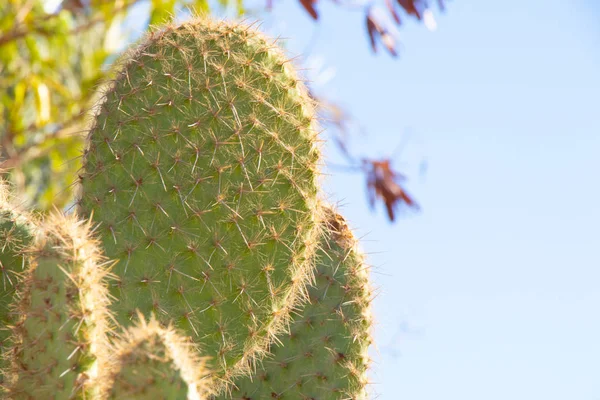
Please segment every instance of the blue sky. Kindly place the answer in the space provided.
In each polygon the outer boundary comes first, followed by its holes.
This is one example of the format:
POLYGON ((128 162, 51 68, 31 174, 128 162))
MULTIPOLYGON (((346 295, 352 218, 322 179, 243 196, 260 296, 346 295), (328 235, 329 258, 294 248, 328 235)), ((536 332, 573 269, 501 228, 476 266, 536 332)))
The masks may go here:
MULTIPOLYGON (((409 188, 422 205, 423 213, 405 216, 395 225, 388 223, 382 209, 373 214, 368 210, 362 176, 327 170, 326 191, 354 227, 373 266, 373 279, 378 295, 373 305, 376 319, 372 393, 376 399, 444 400, 600 399, 600 190, 597 174, 600 169, 600 23, 600 5, 593 0, 532 0, 524 2, 453 0, 444 15, 437 14, 438 29, 434 33, 411 21, 400 28, 401 58, 395 61, 382 51, 373 57, 368 45, 362 13, 341 11, 331 2, 320 2, 321 22, 315 25, 295 1, 275 2, 274 12, 268 15, 262 28, 285 38, 291 55, 303 53, 314 38, 309 55, 323 57, 327 66, 336 69, 335 79, 318 88, 321 93, 344 104, 369 134, 354 141, 355 147, 369 157, 385 157, 410 132, 410 139, 396 165, 411 176, 409 188), (421 160, 427 160, 427 173, 419 175, 421 160)), ((324 147, 329 162, 341 162, 332 146, 324 147)))
MULTIPOLYGON (((389 225, 382 209, 374 214, 368 211, 361 176, 331 171, 326 187, 332 201, 340 202, 342 211, 356 229, 373 266, 373 279, 379 294, 375 301, 375 337, 380 351, 374 351, 373 390, 378 399, 451 400, 600 399, 600 191, 597 174, 600 169, 600 23, 600 6, 592 0, 533 0, 524 2, 453 0, 444 15, 437 14, 438 29, 434 33, 415 23, 407 23, 400 31, 402 43, 400 60, 393 60, 383 52, 373 57, 366 38, 362 13, 340 12, 330 1, 319 4, 322 19, 317 28, 294 1, 275 3, 275 10, 263 26, 285 37, 292 54, 302 53, 315 30, 319 33, 311 53, 320 56, 337 71, 336 78, 319 90, 345 105, 369 132, 355 146, 371 157, 386 156, 408 131, 413 137, 397 162, 411 175, 410 188, 422 205, 423 212, 389 225), (418 174, 419 161, 426 158, 428 169, 423 179, 418 174)), ((326 149, 330 161, 340 161, 332 147, 326 149)))

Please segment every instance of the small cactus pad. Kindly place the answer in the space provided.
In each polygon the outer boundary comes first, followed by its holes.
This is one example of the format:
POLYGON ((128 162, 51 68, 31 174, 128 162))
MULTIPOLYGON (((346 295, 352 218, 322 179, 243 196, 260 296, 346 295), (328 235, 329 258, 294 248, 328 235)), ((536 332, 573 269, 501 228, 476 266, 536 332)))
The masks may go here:
POLYGON ((242 377, 235 381, 232 393, 218 397, 218 399, 254 400, 269 399, 315 399, 319 400, 366 399, 367 370, 369 359, 367 352, 371 339, 369 332, 371 324, 370 306, 371 290, 368 274, 368 268, 364 262, 362 253, 356 248, 356 241, 342 217, 328 209, 326 213, 325 232, 318 251, 316 284, 309 288, 310 302, 299 309, 292 319, 290 333, 280 335, 271 348, 272 354, 264 359, 252 377, 242 377))
MULTIPOLYGON (((21 281, 20 276, 25 270, 25 259, 24 251, 34 238, 34 222, 30 216, 19 208, 10 197, 9 186, 0 180, 0 273, 1 277, 0 288, 0 354, 5 354, 10 331, 8 327, 14 325, 14 315, 11 311, 10 305, 14 298, 15 291, 21 281)), ((0 383, 4 382, 3 371, 7 366, 3 357, 0 361, 0 383)))
POLYGON ((317 233, 317 163, 319 158, 312 101, 281 51, 257 31, 248 26, 199 19, 150 34, 135 50, 126 55, 97 115, 95 127, 90 131, 81 178, 80 211, 98 221, 107 257, 120 260, 113 270, 119 280, 110 291, 118 299, 113 308, 120 324, 127 325, 138 309, 147 317, 153 312, 162 323, 170 321, 200 344, 211 361, 211 369, 225 382, 250 366, 257 355, 284 326, 297 297, 303 292, 312 272, 308 260, 313 256, 317 233))
POLYGON ((144 400, 151 399, 174 400, 199 400, 205 398, 203 394, 207 389, 205 377, 206 373, 203 360, 199 359, 196 354, 196 350, 191 342, 177 334, 171 327, 164 328, 153 318, 147 323, 142 315, 139 324, 129 329, 117 345, 113 353, 114 363, 103 383, 107 385, 107 391, 106 398, 117 400, 144 400))
POLYGON ((94 241, 90 236, 90 222, 78 222, 73 218, 55 214, 40 229, 36 242, 27 254, 29 267, 24 274, 22 287, 17 294, 18 302, 15 312, 20 316, 12 331, 11 368, 11 381, 8 385, 10 397, 16 399, 83 399, 92 394, 89 384, 97 374, 97 367, 106 340, 108 292, 104 281, 107 275, 106 264, 101 263, 101 257, 94 241))

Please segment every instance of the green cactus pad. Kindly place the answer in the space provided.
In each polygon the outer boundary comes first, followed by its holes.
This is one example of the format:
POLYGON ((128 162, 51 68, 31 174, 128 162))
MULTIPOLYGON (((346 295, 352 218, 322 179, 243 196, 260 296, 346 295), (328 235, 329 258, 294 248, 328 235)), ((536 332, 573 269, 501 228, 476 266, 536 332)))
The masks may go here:
POLYGON ((208 389, 205 378, 207 374, 204 365, 204 360, 198 358, 193 344, 179 335, 171 328, 163 328, 154 318, 147 322, 141 316, 141 321, 135 326, 129 329, 117 345, 114 353, 114 363, 104 382, 107 386, 105 398, 117 400, 145 400, 150 399, 173 400, 199 400, 205 398, 204 394, 208 389))
POLYGON ((290 333, 280 335, 271 348, 272 354, 265 358, 251 377, 244 377, 234 381, 235 388, 229 395, 221 395, 218 399, 254 400, 269 399, 352 399, 356 400, 366 398, 367 370, 369 359, 367 351, 371 341, 369 333, 371 322, 370 308, 371 292, 367 267, 364 262, 362 253, 356 248, 356 241, 342 217, 328 209, 326 213, 325 231, 318 253, 316 283, 309 288, 310 302, 299 309, 291 322, 290 333))
POLYGON ((171 321, 202 345, 205 354, 211 357, 211 367, 224 383, 250 366, 257 355, 267 347, 268 341, 284 327, 291 308, 309 280, 311 271, 308 261, 313 254, 317 233, 317 171, 318 153, 312 101, 282 52, 252 27, 200 19, 150 34, 135 50, 126 55, 98 113, 84 157, 80 210, 85 216, 94 213, 108 258, 120 260, 113 271, 120 281, 110 291, 118 299, 113 308, 121 325, 127 325, 138 309, 147 317, 153 312, 161 322, 171 321))
MULTIPOLYGON (((14 315, 11 311, 10 305, 13 301, 15 292, 21 281, 20 276, 25 270, 25 259, 24 251, 34 238, 35 225, 31 216, 21 210, 10 197, 9 186, 0 180, 0 273, 1 277, 0 288, 0 354, 4 355, 8 344, 7 342, 10 336, 10 328, 14 323, 14 315)), ((0 385, 4 380, 3 372, 7 367, 3 357, 0 361, 0 385)))
POLYGON ((48 219, 40 229, 35 245, 27 253, 29 267, 24 274, 22 286, 18 293, 18 303, 15 311, 20 318, 12 329, 11 368, 11 382, 7 385, 10 397, 16 399, 77 399, 90 398, 92 391, 90 384, 97 375, 98 363, 103 357, 102 350, 106 345, 108 290, 104 281, 107 275, 107 264, 103 264, 95 242, 90 236, 91 223, 81 222, 56 214, 48 219))

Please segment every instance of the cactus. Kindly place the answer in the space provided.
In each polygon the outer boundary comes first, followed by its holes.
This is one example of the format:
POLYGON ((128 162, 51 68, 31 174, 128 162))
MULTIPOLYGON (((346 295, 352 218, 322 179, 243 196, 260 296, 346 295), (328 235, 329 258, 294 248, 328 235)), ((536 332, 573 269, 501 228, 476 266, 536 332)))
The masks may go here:
POLYGON ((200 343, 206 355, 211 355, 215 372, 224 386, 232 377, 244 372, 282 329, 311 275, 310 262, 318 235, 317 167, 318 155, 312 101, 281 51, 255 30, 246 26, 199 19, 150 34, 137 48, 125 56, 118 74, 107 93, 90 134, 81 179, 80 210, 87 217, 93 210, 94 220, 101 223, 100 233, 107 257, 120 260, 114 270, 119 280, 110 291, 118 300, 113 306, 118 322, 126 326, 140 309, 145 316, 155 313, 161 322, 171 321, 200 343))
POLYGON ((11 370, 8 392, 10 397, 17 399, 71 399, 88 398, 95 393, 91 385, 98 372, 98 363, 102 361, 102 350, 106 348, 105 335, 107 328, 107 311, 108 297, 104 281, 107 275, 107 264, 103 262, 95 243, 90 237, 91 224, 56 214, 48 219, 42 227, 34 245, 27 251, 28 268, 24 275, 22 286, 17 295, 19 300, 16 312, 19 316, 19 320, 12 329, 11 370))
POLYGON ((281 51, 250 26, 198 19, 176 26, 170 26, 147 36, 119 62, 115 78, 108 86, 88 138, 80 179, 79 212, 85 219, 55 215, 38 226, 0 200, 0 231, 5 243, 0 256, 5 280, 23 264, 27 269, 18 275, 17 296, 5 289, 3 298, 13 302, 11 313, 0 314, 11 330, 7 394, 12 399, 220 399, 308 398, 329 399, 365 399, 371 322, 368 270, 356 242, 342 217, 319 202, 317 186, 319 153, 312 101, 281 51), (100 243, 108 259, 116 260, 111 269, 98 249, 100 243), (92 238, 92 225, 97 225, 98 239, 92 238), (109 268, 115 280, 108 280, 109 268))
POLYGON ((218 400, 233 399, 257 400, 270 398, 295 399, 366 399, 367 370, 369 359, 367 352, 371 339, 369 332, 371 324, 370 306, 371 294, 367 267, 364 262, 362 254, 357 248, 356 241, 342 217, 328 208, 325 213, 324 232, 317 256, 316 283, 309 288, 310 302, 299 309, 293 318, 289 333, 279 336, 271 348, 272 354, 264 360, 252 376, 240 378, 234 382, 235 388, 231 394, 218 396, 218 400))
POLYGON ((181 400, 196 400, 205 399, 204 394, 208 389, 205 378, 206 372, 204 365, 204 360, 199 359, 192 343, 187 339, 180 336, 172 327, 162 328, 154 317, 147 323, 142 315, 138 324, 128 330, 123 339, 116 345, 114 361, 114 365, 110 369, 105 380, 105 397, 109 399, 143 400, 148 399, 181 400))
MULTIPOLYGON (((35 228, 34 218, 21 209, 10 199, 9 188, 4 182, 0 181, 0 272, 1 276, 0 291, 0 355, 4 355, 6 350, 9 346, 7 342, 10 336, 10 331, 8 327, 14 325, 14 316, 10 309, 17 286, 20 281, 19 276, 25 269, 25 258, 24 251, 33 240, 35 228)), ((0 384, 4 382, 4 372, 7 367, 4 356, 0 360, 0 384)))

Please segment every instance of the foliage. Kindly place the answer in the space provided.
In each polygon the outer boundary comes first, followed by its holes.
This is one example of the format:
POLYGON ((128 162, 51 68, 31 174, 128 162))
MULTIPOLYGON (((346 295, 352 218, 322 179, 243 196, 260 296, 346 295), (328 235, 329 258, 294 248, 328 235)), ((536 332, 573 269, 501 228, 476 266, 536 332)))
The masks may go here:
MULTIPOLYGON (((435 23, 431 10, 430 0, 384 0, 385 10, 376 1, 356 2, 358 3, 335 2, 339 7, 364 13, 366 29, 373 52, 377 52, 379 41, 383 45, 391 56, 396 57, 398 56, 397 48, 398 42, 396 27, 403 23, 404 14, 426 24, 430 29, 434 29, 435 23)), ((318 4, 319 0, 299 0, 302 6, 311 18, 315 20, 319 20, 318 4)), ((437 0, 438 5, 441 10, 445 9, 445 0, 437 0)))
MULTIPOLYGON (((86 114, 97 101, 96 90, 108 76, 111 64, 131 38, 122 31, 123 19, 140 0, 92 0, 87 6, 80 0, 65 0, 56 11, 45 11, 46 1, 10 0, 0 8, 0 122, 0 170, 8 174, 20 195, 39 209, 48 210, 53 206, 62 207, 72 199, 73 178, 80 167, 79 157, 83 146, 83 132, 88 126, 89 118, 86 114)), ((152 0, 147 17, 150 24, 165 22, 181 7, 190 6, 200 13, 209 11, 206 0, 183 1, 175 0, 152 0)))

